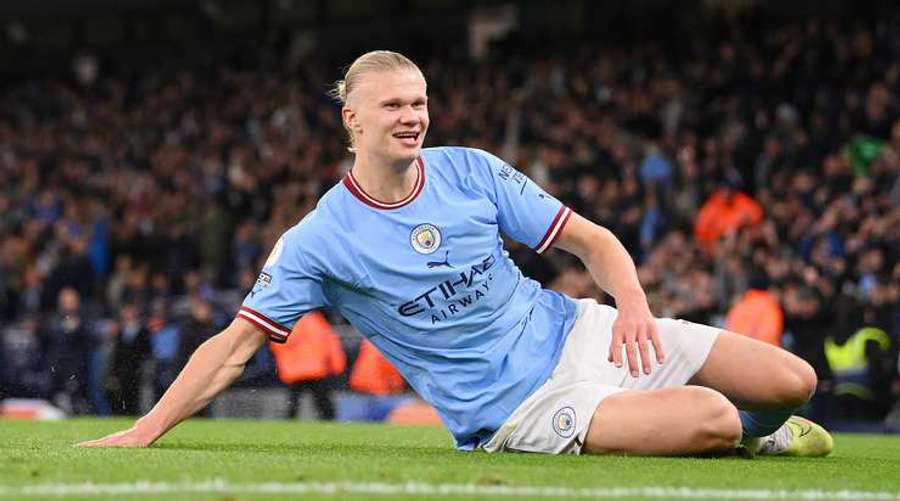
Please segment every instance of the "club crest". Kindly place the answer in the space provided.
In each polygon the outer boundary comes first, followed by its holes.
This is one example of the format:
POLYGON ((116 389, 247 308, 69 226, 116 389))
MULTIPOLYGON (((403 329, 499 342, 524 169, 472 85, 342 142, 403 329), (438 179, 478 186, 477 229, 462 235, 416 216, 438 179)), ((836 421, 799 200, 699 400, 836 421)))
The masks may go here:
POLYGON ((410 237, 410 241, 411 245, 418 253, 428 255, 436 251, 440 246, 442 240, 442 236, 439 229, 432 224, 425 223, 416 226, 412 231, 410 237))
POLYGON ((554 414, 552 421, 552 425, 555 432, 560 436, 564 438, 569 438, 574 434, 576 427, 576 417, 574 409, 571 407, 563 407, 554 414))

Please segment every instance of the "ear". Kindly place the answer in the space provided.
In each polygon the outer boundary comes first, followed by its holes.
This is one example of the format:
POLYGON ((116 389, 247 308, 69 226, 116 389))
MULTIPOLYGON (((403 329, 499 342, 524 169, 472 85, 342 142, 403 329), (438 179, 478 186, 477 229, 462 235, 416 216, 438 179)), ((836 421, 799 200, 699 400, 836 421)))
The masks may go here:
POLYGON ((352 109, 344 105, 341 110, 342 117, 345 127, 346 127, 355 133, 361 132, 361 128, 356 112, 352 109))

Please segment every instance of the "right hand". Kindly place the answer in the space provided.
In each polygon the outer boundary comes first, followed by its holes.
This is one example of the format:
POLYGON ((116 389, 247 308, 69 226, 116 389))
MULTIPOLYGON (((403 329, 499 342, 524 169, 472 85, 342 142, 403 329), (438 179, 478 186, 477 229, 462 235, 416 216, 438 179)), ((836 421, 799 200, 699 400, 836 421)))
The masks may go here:
POLYGON ((143 432, 138 429, 137 424, 129 429, 110 434, 99 439, 84 441, 75 445, 78 447, 85 447, 100 448, 111 447, 134 448, 143 448, 148 447, 155 441, 156 437, 152 437, 143 432))
POLYGON ((637 378, 642 368, 645 375, 652 374, 652 359, 650 353, 650 347, 652 346, 657 364, 662 364, 665 358, 665 354, 659 337, 655 319, 651 313, 646 299, 616 301, 619 305, 617 317, 612 326, 612 338, 608 355, 608 361, 621 368, 624 364, 622 353, 624 348, 626 354, 628 369, 632 377, 637 378))

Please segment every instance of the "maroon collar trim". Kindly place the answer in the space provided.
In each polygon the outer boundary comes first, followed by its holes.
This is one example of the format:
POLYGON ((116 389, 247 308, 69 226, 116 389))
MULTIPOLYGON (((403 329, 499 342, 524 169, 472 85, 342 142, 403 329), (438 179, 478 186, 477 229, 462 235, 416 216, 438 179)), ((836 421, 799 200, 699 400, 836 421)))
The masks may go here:
POLYGON ((419 195, 423 188, 425 183, 425 174, 424 163, 421 156, 416 158, 417 174, 416 181, 412 190, 409 195, 398 201, 394 202, 385 202, 376 199, 365 192, 356 180, 351 170, 344 178, 343 183, 349 192, 365 204, 377 209, 396 209, 404 206, 410 203, 419 195))

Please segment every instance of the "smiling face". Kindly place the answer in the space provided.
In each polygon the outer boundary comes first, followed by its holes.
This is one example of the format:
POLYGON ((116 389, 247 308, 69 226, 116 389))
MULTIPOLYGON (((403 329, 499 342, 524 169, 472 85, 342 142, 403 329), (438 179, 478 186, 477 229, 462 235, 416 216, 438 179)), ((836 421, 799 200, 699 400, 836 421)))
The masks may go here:
POLYGON ((426 83, 421 73, 413 69, 399 69, 389 71, 369 72, 361 76, 359 84, 348 97, 348 101, 342 109, 342 115, 345 123, 352 132, 354 148, 357 155, 377 159, 391 165, 407 165, 417 157, 422 146, 429 123, 427 104, 426 83))

